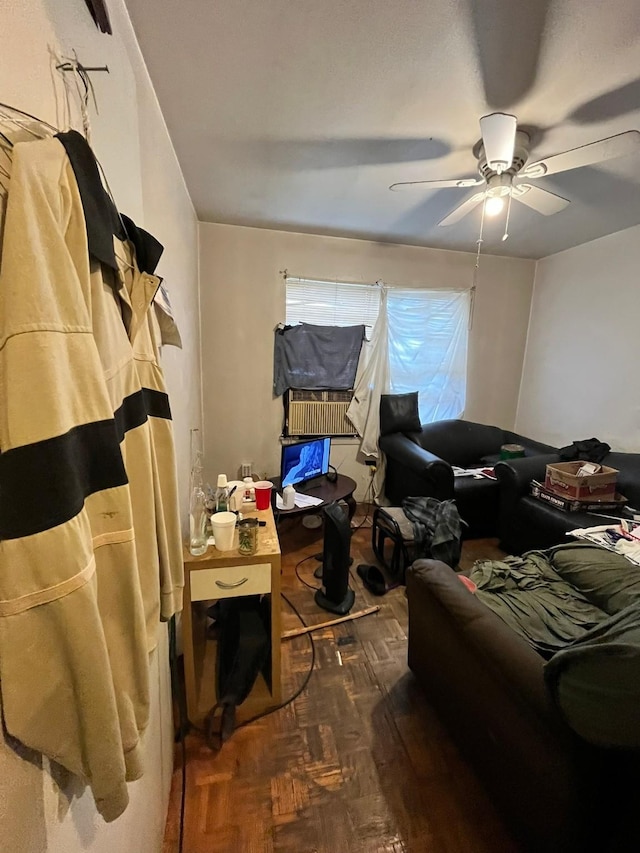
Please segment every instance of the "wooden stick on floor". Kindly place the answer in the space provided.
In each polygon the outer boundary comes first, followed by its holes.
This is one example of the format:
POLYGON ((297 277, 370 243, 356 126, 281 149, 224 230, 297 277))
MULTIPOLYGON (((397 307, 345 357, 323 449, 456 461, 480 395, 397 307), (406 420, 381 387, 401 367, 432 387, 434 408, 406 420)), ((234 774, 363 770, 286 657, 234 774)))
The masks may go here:
POLYGON ((379 605, 370 606, 360 611, 350 614, 318 624, 285 631, 281 634, 281 639, 288 639, 318 630, 323 629, 341 623, 359 618, 377 612, 381 609, 379 605))

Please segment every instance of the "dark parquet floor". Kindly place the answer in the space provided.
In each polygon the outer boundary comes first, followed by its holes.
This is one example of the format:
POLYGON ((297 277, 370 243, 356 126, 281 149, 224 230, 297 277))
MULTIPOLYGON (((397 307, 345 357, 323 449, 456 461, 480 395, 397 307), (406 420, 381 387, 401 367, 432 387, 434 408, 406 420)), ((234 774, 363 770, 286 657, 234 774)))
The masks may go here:
MULTIPOLYGON (((306 690, 293 704, 236 732, 219 753, 212 753, 197 734, 187 737, 187 782, 183 853, 497 853, 514 853, 517 849, 486 795, 421 692, 406 664, 407 606, 403 587, 377 599, 364 589, 354 570, 360 562, 374 562, 367 519, 352 539, 354 611, 370 604, 381 604, 381 612, 315 633, 316 667, 306 690)), ((280 531, 283 560, 283 590, 310 624, 331 618, 314 604, 312 591, 298 581, 294 569, 298 561, 321 550, 321 534, 290 518, 280 531)), ((283 641, 283 695, 291 695, 307 673, 311 661, 309 637, 283 641)), ((180 809, 181 759, 178 749, 163 853, 177 853, 180 809)), ((462 568, 468 568, 476 559, 502 555, 493 539, 465 543, 462 568)), ((283 629, 299 627, 298 620, 283 601, 283 629)), ((300 575, 313 585, 314 558, 299 566, 300 575)), ((360 508, 353 524, 364 521, 360 508)))

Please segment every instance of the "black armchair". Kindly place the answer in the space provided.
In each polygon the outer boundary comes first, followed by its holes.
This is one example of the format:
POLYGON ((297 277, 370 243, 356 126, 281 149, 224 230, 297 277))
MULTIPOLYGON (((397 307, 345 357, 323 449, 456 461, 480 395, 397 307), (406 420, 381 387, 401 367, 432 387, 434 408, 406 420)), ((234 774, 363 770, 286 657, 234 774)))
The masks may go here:
POLYGON ((527 457, 557 451, 554 448, 497 427, 460 420, 444 420, 422 426, 419 432, 394 432, 380 437, 379 445, 386 457, 385 494, 393 505, 401 505, 404 497, 411 496, 430 496, 442 500, 455 498, 461 518, 469 525, 464 536, 470 538, 496 535, 499 506, 499 482, 487 479, 454 478, 452 466, 464 468, 492 466, 499 460, 502 445, 515 443, 524 446, 527 457))
POLYGON ((451 465, 447 462, 418 444, 413 433, 409 435, 397 432, 380 438, 380 447, 385 453, 387 460, 385 480, 385 494, 394 505, 400 506, 404 497, 411 496, 419 496, 434 497, 442 500, 454 497, 454 477, 451 465))

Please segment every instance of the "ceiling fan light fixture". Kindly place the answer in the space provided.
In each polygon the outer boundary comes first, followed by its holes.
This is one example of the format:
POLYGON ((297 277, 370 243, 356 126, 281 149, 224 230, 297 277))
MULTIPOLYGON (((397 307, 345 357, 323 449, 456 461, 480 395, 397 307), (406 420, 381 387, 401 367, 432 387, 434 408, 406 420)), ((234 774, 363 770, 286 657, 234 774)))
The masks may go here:
POLYGON ((630 130, 529 163, 531 139, 528 133, 517 127, 516 117, 500 113, 493 113, 480 119, 482 138, 475 143, 472 152, 477 161, 478 177, 402 182, 391 185, 392 190, 482 188, 460 203, 437 223, 440 228, 455 225, 477 207, 482 205, 480 237, 477 242, 478 254, 483 241, 482 230, 485 215, 495 216, 504 210, 506 201, 505 227, 502 240, 508 239, 511 204, 513 199, 545 217, 560 213, 570 204, 570 200, 528 181, 538 178, 591 166, 617 158, 633 154, 640 155, 640 130, 630 130))
POLYGON ((504 196, 498 196, 494 195, 486 197, 485 206, 485 214, 489 216, 494 216, 500 213, 504 208, 505 203, 504 200, 504 196))
POLYGON ((503 197, 508 195, 511 191, 512 182, 508 176, 497 176, 489 179, 486 193, 488 197, 503 197))
POLYGON ((480 125, 485 157, 489 168, 500 175, 511 167, 514 153, 517 127, 517 120, 515 116, 501 113, 494 113, 480 118, 480 125))

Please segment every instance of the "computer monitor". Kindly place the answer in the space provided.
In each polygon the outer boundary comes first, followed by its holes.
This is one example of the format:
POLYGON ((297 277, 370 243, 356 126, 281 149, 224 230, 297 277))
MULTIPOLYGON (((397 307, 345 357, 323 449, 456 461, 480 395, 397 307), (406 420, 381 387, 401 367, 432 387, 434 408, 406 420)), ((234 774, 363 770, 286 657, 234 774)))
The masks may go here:
POLYGON ((352 532, 347 515, 337 502, 333 502, 323 507, 324 525, 324 540, 322 558, 322 588, 315 593, 315 602, 322 608, 339 615, 346 615, 353 605, 355 596, 349 585, 350 545, 352 532))
POLYGON ((281 469, 281 487, 298 484, 329 473, 330 437, 321 438, 287 444, 282 446, 281 469))

